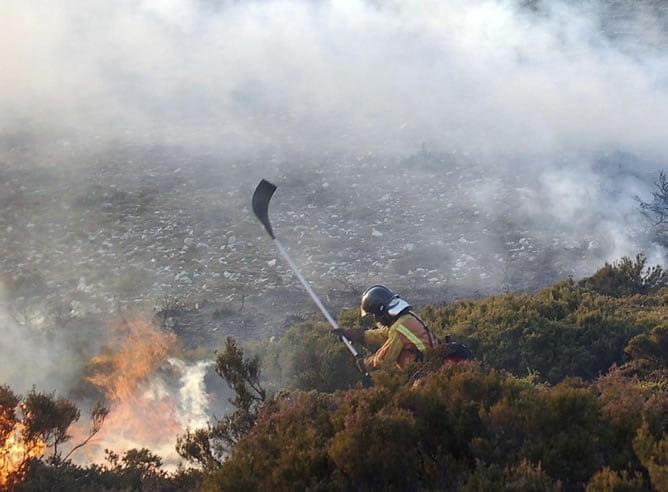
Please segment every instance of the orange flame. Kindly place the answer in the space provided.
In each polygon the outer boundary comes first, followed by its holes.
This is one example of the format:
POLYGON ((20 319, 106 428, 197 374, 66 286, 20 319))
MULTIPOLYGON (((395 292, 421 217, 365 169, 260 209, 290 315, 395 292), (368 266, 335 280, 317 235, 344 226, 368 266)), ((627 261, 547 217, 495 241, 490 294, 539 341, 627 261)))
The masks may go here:
POLYGON ((24 426, 19 422, 10 422, 4 416, 0 415, 0 428, 5 429, 12 429, 0 447, 0 487, 5 487, 11 482, 20 482, 25 478, 24 473, 24 466, 29 459, 42 457, 46 450, 46 444, 40 440, 26 442, 23 438, 23 432, 24 426))
POLYGON ((176 350, 176 336, 172 333, 161 333, 154 325, 141 321, 135 320, 123 324, 115 329, 116 335, 104 353, 90 360, 95 374, 87 378, 90 382, 105 392, 106 397, 112 402, 123 401, 133 398, 142 383, 152 374, 164 364, 168 356, 176 350))
MULTIPOLYGON (((155 326, 144 321, 134 320, 115 327, 113 339, 101 355, 93 358, 90 362, 93 374, 86 379, 103 391, 107 399, 110 412, 106 418, 99 433, 82 450, 88 460, 95 463, 103 461, 103 450, 108 449, 119 452, 134 448, 146 448, 160 456, 165 452, 173 454, 177 435, 183 431, 178 421, 175 402, 162 381, 154 376, 176 350, 176 336, 172 333, 163 333, 155 326)), ((84 430, 76 430, 75 433, 83 434, 84 430)))

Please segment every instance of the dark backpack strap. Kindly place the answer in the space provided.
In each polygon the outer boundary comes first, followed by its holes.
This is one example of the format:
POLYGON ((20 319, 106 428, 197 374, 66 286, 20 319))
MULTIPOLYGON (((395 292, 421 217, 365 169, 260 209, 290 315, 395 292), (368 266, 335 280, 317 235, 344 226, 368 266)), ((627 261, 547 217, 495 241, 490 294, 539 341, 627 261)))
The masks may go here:
POLYGON ((434 348, 436 344, 440 343, 440 341, 432 332, 427 326, 422 319, 413 312, 409 311, 408 313, 416 319, 422 326, 426 332, 428 336, 430 345, 430 348, 434 348))

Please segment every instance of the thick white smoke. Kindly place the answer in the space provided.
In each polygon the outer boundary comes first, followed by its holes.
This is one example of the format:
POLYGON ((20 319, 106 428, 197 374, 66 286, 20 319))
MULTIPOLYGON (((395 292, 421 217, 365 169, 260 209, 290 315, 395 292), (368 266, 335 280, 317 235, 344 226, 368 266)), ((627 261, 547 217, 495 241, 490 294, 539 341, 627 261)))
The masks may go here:
POLYGON ((62 0, 3 2, 0 13, 7 24, 0 37, 4 51, 0 98, 4 132, 23 128, 97 138, 166 139, 185 143, 222 142, 224 148, 249 150, 260 148, 315 151, 349 149, 412 153, 424 142, 441 149, 473 151, 505 166, 523 156, 543 166, 565 151, 591 152, 608 147, 658 157, 665 155, 666 63, 661 44, 666 42, 665 26, 642 7, 626 8, 620 14, 633 13, 635 33, 644 36, 630 44, 611 20, 616 18, 594 2, 571 4, 549 2, 538 14, 511 1, 485 1, 317 2, 290 0, 238 2, 189 0, 93 2, 62 0))

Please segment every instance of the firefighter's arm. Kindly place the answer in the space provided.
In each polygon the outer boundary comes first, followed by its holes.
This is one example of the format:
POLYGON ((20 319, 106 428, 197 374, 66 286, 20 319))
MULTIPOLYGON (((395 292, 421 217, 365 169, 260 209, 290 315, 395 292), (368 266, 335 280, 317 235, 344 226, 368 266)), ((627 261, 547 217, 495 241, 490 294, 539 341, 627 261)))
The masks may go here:
POLYGON ((378 369, 384 367, 391 367, 395 365, 403 348, 403 344, 398 334, 394 331, 392 331, 386 341, 378 350, 375 354, 365 359, 365 365, 370 369, 378 369))
POLYGON ((373 345, 379 347, 383 345, 388 339, 389 335, 389 327, 383 327, 381 328, 372 329, 364 331, 364 343, 367 345, 373 345))

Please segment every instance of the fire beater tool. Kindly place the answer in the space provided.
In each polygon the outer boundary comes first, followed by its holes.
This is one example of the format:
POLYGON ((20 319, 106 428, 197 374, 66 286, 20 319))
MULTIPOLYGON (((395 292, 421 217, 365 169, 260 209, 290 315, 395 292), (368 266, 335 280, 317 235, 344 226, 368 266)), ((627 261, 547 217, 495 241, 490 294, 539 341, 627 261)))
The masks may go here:
MULTIPOLYGON (((330 314, 294 263, 279 240, 276 238, 269 220, 268 213, 269 203, 277 187, 263 178, 258 185, 252 197, 252 207, 255 214, 264 227, 267 232, 272 239, 292 270, 334 330, 338 330, 338 324, 330 314)), ((344 334, 339 336, 351 353, 357 359, 362 357, 352 343, 344 334)), ((364 372, 365 376, 369 374, 364 372)))

